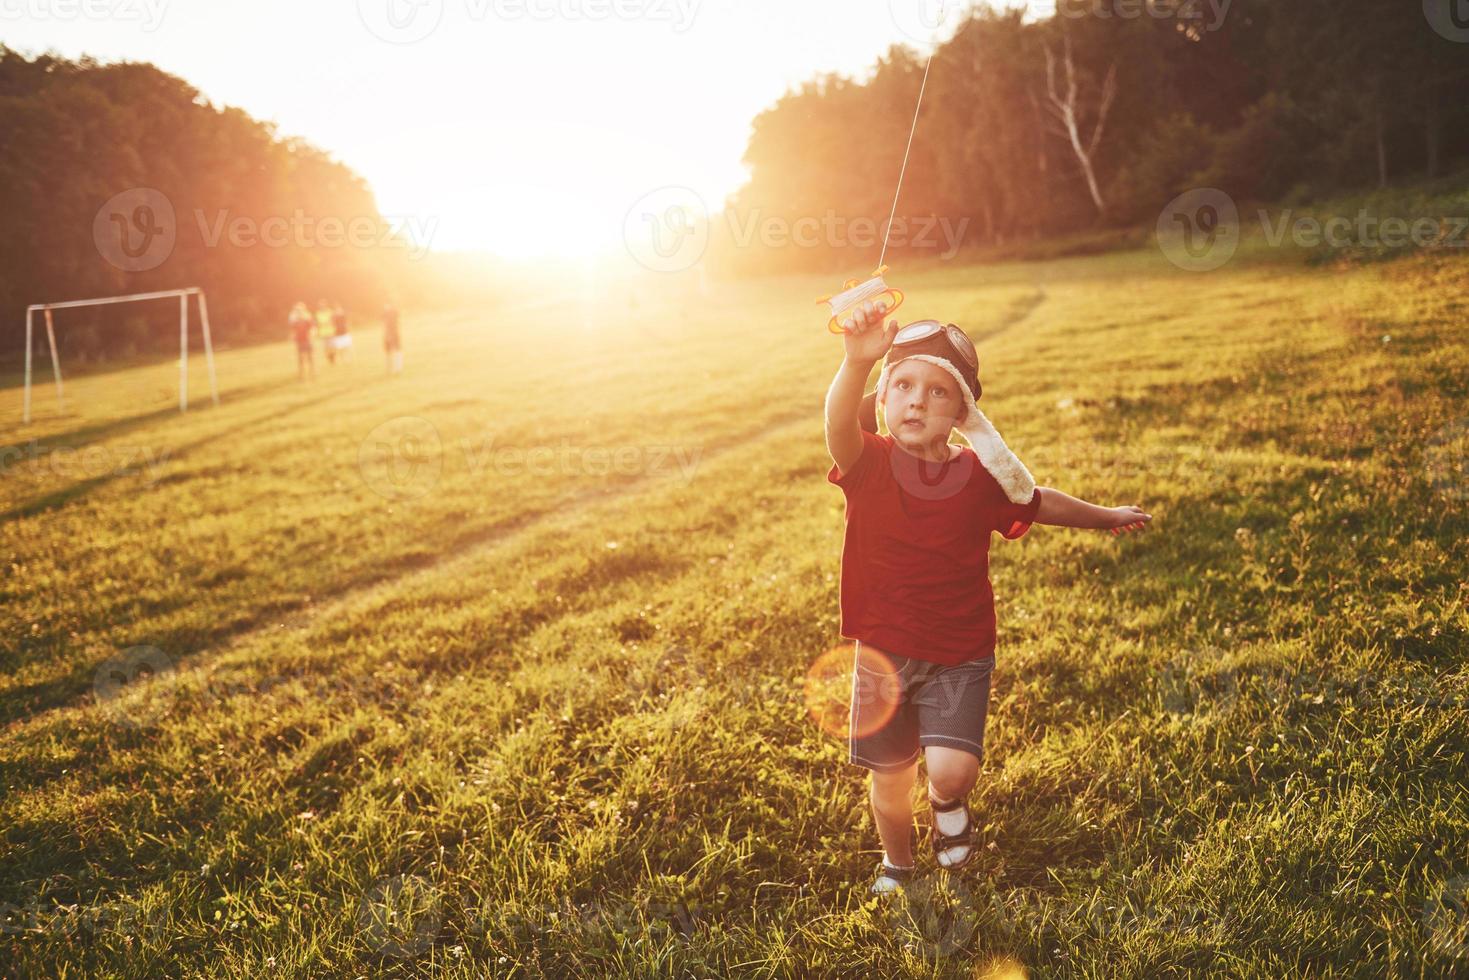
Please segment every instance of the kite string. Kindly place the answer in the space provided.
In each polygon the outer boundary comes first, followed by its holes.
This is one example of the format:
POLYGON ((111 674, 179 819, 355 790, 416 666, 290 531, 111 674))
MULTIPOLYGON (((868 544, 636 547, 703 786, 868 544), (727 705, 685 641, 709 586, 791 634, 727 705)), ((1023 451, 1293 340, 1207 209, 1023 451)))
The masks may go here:
MULTIPOLYGON (((923 76, 897 185, 889 220, 885 229, 883 245, 878 265, 879 269, 883 265, 892 227, 894 221, 914 137, 933 57, 937 52, 937 43, 926 61, 923 76)), ((947 0, 940 6, 939 21, 942 25, 947 0)))

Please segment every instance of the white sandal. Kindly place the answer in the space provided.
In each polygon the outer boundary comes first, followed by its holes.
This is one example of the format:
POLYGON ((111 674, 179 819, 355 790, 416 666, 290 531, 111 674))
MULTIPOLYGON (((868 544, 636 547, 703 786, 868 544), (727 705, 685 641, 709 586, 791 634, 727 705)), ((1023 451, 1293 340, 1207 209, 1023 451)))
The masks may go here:
POLYGON ((944 805, 939 805, 930 794, 929 801, 934 813, 950 813, 961 808, 965 815, 965 829, 958 833, 950 835, 940 831, 936 816, 931 827, 932 846, 939 866, 950 871, 956 871, 968 865, 973 859, 976 853, 973 816, 967 805, 967 801, 961 797, 944 805), (951 852, 966 847, 962 857, 952 857, 951 852))

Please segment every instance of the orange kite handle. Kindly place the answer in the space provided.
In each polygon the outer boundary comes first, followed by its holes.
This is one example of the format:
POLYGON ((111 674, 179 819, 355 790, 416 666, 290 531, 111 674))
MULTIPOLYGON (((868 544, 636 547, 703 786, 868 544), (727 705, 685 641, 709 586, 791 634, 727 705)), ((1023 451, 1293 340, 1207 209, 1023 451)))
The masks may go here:
MULTIPOLYGON (((888 300, 888 308, 883 315, 893 314, 903 303, 905 298, 902 290, 890 287, 877 298, 888 300)), ((840 322, 840 316, 834 314, 827 325, 830 333, 838 335, 846 334, 847 330, 840 322)), ((856 285, 856 280, 850 282, 846 288, 851 288, 856 285)))

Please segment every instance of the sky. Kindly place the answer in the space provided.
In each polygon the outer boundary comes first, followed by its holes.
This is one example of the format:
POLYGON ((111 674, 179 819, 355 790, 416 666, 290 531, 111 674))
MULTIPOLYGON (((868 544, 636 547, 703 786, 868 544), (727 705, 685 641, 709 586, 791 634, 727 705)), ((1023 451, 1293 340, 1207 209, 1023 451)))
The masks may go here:
MULTIPOLYGON (((236 106, 333 154, 372 184, 382 214, 415 227, 434 251, 477 250, 513 257, 588 255, 618 247, 641 201, 665 199, 671 189, 713 211, 747 178, 741 161, 753 118, 791 87, 828 71, 863 77, 894 42, 926 49, 945 32, 936 0, 185 0, 0 0, 0 41, 19 51, 150 62, 188 81, 215 105, 236 106)), ((946 0, 944 23, 954 24, 964 0, 946 0)))

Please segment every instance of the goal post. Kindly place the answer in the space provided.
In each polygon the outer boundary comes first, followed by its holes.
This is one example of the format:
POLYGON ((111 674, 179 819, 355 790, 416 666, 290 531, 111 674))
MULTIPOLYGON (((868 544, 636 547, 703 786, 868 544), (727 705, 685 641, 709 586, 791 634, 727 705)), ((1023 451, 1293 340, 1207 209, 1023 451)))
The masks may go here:
POLYGON ((188 374, 189 298, 197 296, 200 321, 212 402, 217 408, 219 401, 210 326, 206 297, 201 287, 100 298, 30 305, 26 310, 23 424, 29 424, 31 418, 35 314, 41 312, 45 327, 58 404, 62 404, 63 388, 53 316, 55 310, 89 307, 121 303, 177 298, 179 306, 180 369, 179 382, 179 409, 182 413, 188 409, 188 374))

